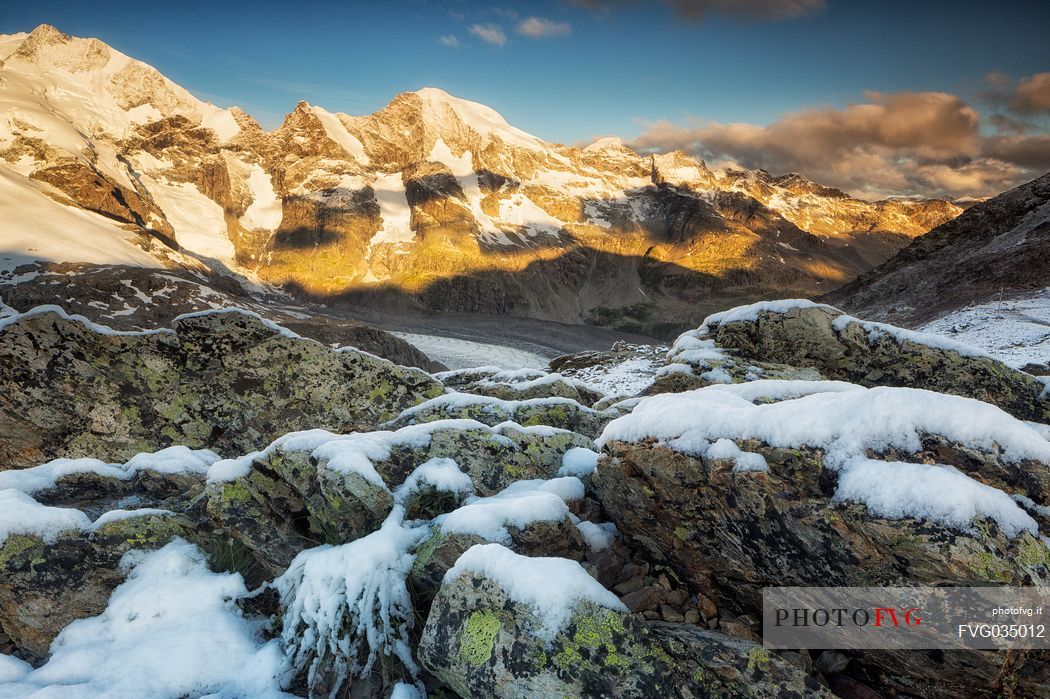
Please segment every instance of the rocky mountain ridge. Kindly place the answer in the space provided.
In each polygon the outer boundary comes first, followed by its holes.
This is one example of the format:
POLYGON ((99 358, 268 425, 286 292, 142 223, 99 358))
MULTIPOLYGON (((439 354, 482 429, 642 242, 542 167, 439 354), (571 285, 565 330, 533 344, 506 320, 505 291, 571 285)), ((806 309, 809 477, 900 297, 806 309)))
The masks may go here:
POLYGON ((685 154, 639 155, 610 138, 581 149, 545 142, 508 124, 496 111, 431 88, 402 94, 373 115, 348 116, 302 102, 270 133, 239 109, 221 109, 198 100, 151 68, 93 39, 77 39, 45 24, 31 32, 0 38, 0 170, 4 180, 0 195, 26 210, 22 220, 5 221, 3 263, 67 262, 120 263, 148 266, 196 265, 243 274, 316 299, 353 305, 508 313, 661 332, 730 300, 775 294, 808 295, 838 286, 932 227, 957 215, 962 209, 943 200, 863 202, 795 175, 775 177, 761 171, 717 173, 685 154), (72 235, 55 221, 72 214, 89 234, 72 235))
POLYGON ((924 327, 986 347, 1001 357, 1039 373, 1050 373, 1050 220, 1050 173, 997 196, 971 206, 959 217, 931 230, 882 264, 825 297, 827 301, 867 317, 912 327, 924 327))

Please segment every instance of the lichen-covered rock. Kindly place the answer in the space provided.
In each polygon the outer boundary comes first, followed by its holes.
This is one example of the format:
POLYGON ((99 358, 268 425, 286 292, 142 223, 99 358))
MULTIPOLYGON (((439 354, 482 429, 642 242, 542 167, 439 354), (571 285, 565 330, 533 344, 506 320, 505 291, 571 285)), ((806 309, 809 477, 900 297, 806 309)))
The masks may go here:
POLYGON ((242 312, 209 313, 176 319, 171 330, 125 334, 113 333, 53 310, 4 319, 0 328, 0 469, 18 468, 60 457, 88 456, 116 461, 173 444, 208 447, 226 455, 244 453, 292 429, 321 427, 339 431, 366 429, 397 416, 406 408, 442 393, 442 385, 421 371, 400 367, 363 353, 333 351, 316 342, 304 340, 242 312))
MULTIPOLYGON (((279 575, 302 549, 323 544, 343 544, 376 530, 394 506, 394 493, 417 468, 436 459, 451 459, 478 496, 493 495, 519 479, 552 479, 561 466, 563 454, 574 447, 594 447, 592 440, 578 434, 543 426, 523 427, 509 423, 493 428, 472 420, 444 420, 408 426, 393 432, 365 432, 339 436, 320 429, 285 435, 260 452, 216 465, 229 472, 213 478, 206 491, 207 512, 214 524, 251 551, 265 569, 279 575)), ((449 497, 425 506, 405 494, 405 505, 439 514, 443 503, 457 500, 449 497)))
POLYGON ((480 368, 444 372, 434 375, 448 386, 462 392, 497 398, 509 401, 521 401, 540 398, 569 398, 585 406, 592 406, 605 395, 582 381, 555 373, 548 373, 532 369, 504 370, 497 367, 482 367, 480 368))
POLYGON ((559 627, 551 629, 544 612, 517 598, 498 579, 470 570, 444 582, 432 606, 419 648, 420 663, 460 696, 523 697, 528 696, 607 697, 673 696, 782 697, 831 696, 812 678, 761 646, 691 626, 647 623, 620 610, 608 608, 583 598, 566 609, 559 627))
POLYGON ((387 483, 394 485, 402 483, 417 466, 432 458, 451 458, 472 481, 477 496, 493 495, 518 480, 554 478, 561 466, 564 454, 572 448, 594 448, 594 441, 583 435, 542 425, 525 427, 511 423, 490 427, 471 420, 451 420, 426 423, 401 429, 396 434, 411 435, 422 428, 427 430, 428 440, 423 444, 400 440, 393 444, 387 457, 376 461, 374 466, 387 483))
POLYGON ((279 446, 252 460, 248 473, 231 480, 212 483, 207 488, 207 511, 213 522, 248 549, 263 568, 274 574, 280 574, 301 550, 324 544, 340 544, 355 540, 377 529, 393 506, 393 498, 388 488, 364 477, 358 472, 339 472, 326 468, 308 451, 284 449, 279 446))
POLYGON ((31 660, 41 660, 47 657, 51 642, 63 628, 74 620, 99 614, 105 609, 110 593, 124 580, 125 572, 120 566, 122 556, 132 549, 157 550, 178 536, 204 543, 209 537, 206 527, 202 529, 191 520, 180 515, 151 513, 138 516, 116 518, 88 531, 72 529, 58 534, 53 541, 46 541, 38 534, 12 534, 0 542, 0 630, 7 635, 20 654, 31 660))
POLYGON ((17 311, 27 311, 38 306, 58 302, 66 311, 118 330, 133 331, 170 326, 172 320, 180 315, 221 307, 254 310, 297 334, 334 348, 350 347, 379 356, 400 365, 435 371, 447 369, 407 342, 389 333, 351 319, 328 314, 325 309, 304 300, 292 307, 286 305, 287 299, 275 299, 254 289, 254 295, 239 284, 236 277, 200 269, 190 270, 65 262, 27 262, 11 270, 0 271, 0 278, 9 274, 20 281, 3 285, 3 303, 17 311))
MULTIPOLYGON (((736 395, 746 384, 719 391, 716 387, 647 399, 630 414, 611 423, 602 438, 603 454, 593 481, 597 496, 622 533, 656 560, 669 564, 688 585, 713 600, 721 616, 746 616, 756 623, 734 631, 757 632, 763 586, 1020 585, 1050 585, 1050 552, 1042 537, 1049 525, 1043 504, 1050 502, 1050 451, 1035 431, 994 407, 963 398, 898 388, 856 389, 816 394, 769 404, 750 404, 736 395)), ((993 653, 973 653, 942 664, 934 676, 928 654, 865 655, 858 666, 926 687, 921 696, 956 696, 994 676, 1004 657, 993 653)), ((1021 662, 1004 681, 1039 686, 1037 658, 1021 662)))
MULTIPOLYGON (((1043 385, 1032 376, 1009 367, 977 350, 941 337, 918 333, 888 325, 868 322, 851 317, 832 307, 800 301, 784 301, 742 307, 708 317, 698 332, 697 339, 710 341, 736 363, 771 362, 815 370, 824 378, 847 381, 866 386, 899 386, 919 388, 975 398, 998 406, 1020 419, 1050 422, 1050 397, 1043 395, 1043 385)), ((761 378, 775 378, 767 373, 761 378)))
MULTIPOLYGON (((560 356, 550 361, 550 369, 570 379, 582 381, 607 393, 606 401, 614 397, 619 400, 636 395, 647 388, 656 377, 657 372, 664 364, 669 347, 665 345, 639 345, 617 340, 608 351, 592 351, 560 356)), ((600 409, 600 405, 594 405, 595 409, 600 409)))
POLYGON ((524 400, 508 400, 465 393, 452 393, 437 397, 403 412, 390 426, 397 427, 445 419, 471 419, 493 426, 509 421, 525 426, 543 425, 576 432, 592 438, 597 437, 603 427, 613 416, 587 407, 570 398, 539 398, 524 400))

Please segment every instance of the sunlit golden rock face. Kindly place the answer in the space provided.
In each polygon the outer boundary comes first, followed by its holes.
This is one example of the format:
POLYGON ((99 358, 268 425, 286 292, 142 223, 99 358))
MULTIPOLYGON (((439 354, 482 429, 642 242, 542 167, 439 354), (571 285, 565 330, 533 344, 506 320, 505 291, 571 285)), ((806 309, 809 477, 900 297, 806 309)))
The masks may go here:
POLYGON ((890 256, 914 237, 960 213, 959 207, 944 201, 862 201, 794 174, 777 177, 763 171, 715 171, 685 153, 639 154, 608 137, 583 148, 547 143, 512 126, 493 110, 432 88, 401 94, 375 114, 349 117, 301 101, 277 129, 267 132, 240 109, 223 109, 201 102, 151 68, 93 40, 77 39, 43 26, 23 38, 11 38, 0 91, 18 105, 19 122, 8 120, 0 139, 0 162, 67 195, 63 201, 136 225, 211 266, 226 267, 314 296, 347 302, 486 312, 512 312, 565 321, 615 322, 622 313, 651 317, 654 326, 674 320, 684 325, 726 301, 773 295, 811 295, 832 289, 890 256), (62 102, 60 90, 88 97, 62 102))

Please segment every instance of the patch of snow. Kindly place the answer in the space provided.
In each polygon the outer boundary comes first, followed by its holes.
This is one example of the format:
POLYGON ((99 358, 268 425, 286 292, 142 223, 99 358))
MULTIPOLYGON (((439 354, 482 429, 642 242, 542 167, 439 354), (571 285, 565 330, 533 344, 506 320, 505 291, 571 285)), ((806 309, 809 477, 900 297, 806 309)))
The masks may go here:
MULTIPOLYGON (((240 127, 235 118, 232 110, 218 108, 213 105, 207 104, 203 112, 201 123, 203 127, 212 129, 218 137, 220 143, 226 143, 240 133, 240 127)), ((156 116, 160 116, 159 110, 156 116)))
POLYGON ((1007 536, 1012 538, 1025 531, 1037 536, 1038 526, 1034 519, 1023 510, 1005 492, 979 482, 950 466, 895 462, 861 459, 852 464, 840 476, 834 500, 861 502, 875 515, 891 519, 913 518, 938 522, 955 529, 965 531, 971 530, 973 520, 979 516, 996 521, 1007 536))
POLYGON ((370 240, 369 247, 382 243, 390 243, 394 244, 411 243, 415 238, 415 233, 411 227, 411 212, 402 178, 402 174, 400 172, 389 174, 378 174, 373 184, 376 200, 379 205, 382 225, 370 240))
POLYGON ((721 438, 710 444, 707 448, 705 456, 711 459, 720 459, 732 460, 735 464, 733 468, 734 472, 765 471, 769 470, 768 464, 761 454, 743 451, 732 440, 721 438))
POLYGON ((90 528, 91 522, 84 513, 76 509, 45 506, 21 491, 10 489, 0 490, 0 545, 10 536, 18 534, 36 536, 46 543, 53 543, 62 532, 73 530, 82 531, 90 528))
POLYGON ((97 518, 89 527, 89 531, 97 531, 104 526, 113 522, 122 521, 134 518, 148 516, 159 516, 166 517, 175 515, 175 513, 169 510, 154 508, 140 508, 131 510, 123 509, 112 510, 104 513, 97 518))
POLYGON ((369 159, 360 140, 350 133, 338 115, 329 112, 321 107, 311 106, 310 110, 319 120, 327 136, 354 158, 358 162, 364 165, 369 164, 369 159))
POLYGON ((617 137, 604 137, 596 140, 582 149, 583 152, 598 153, 607 149, 616 149, 625 148, 623 141, 617 137))
POLYGON ((560 220, 549 214, 522 192, 517 192, 499 202, 499 217, 501 221, 507 224, 520 227, 528 235, 539 234, 557 236, 565 226, 565 222, 560 220))
POLYGON ((429 161, 443 164, 450 169, 463 191, 467 205, 478 226, 482 239, 488 241, 494 240, 501 244, 511 244, 509 240, 482 207, 483 194, 480 188, 477 174, 474 169, 472 152, 466 149, 459 157, 455 156, 443 139, 438 137, 428 157, 429 161))
POLYGON ((278 228, 282 220, 283 213, 281 200, 275 193, 270 175, 258 164, 251 164, 248 168, 247 184, 252 194, 253 199, 251 204, 240 219, 241 224, 248 230, 257 229, 274 230, 278 228))
POLYGON ((278 641, 263 641, 261 623, 244 618, 234 602, 248 593, 239 574, 211 573, 205 555, 194 546, 178 538, 161 549, 151 553, 131 552, 124 561, 131 569, 126 581, 114 590, 105 611, 99 616, 75 621, 62 630, 51 646, 51 656, 46 664, 0 685, 0 697, 50 696, 103 697, 154 697, 175 699, 188 696, 218 696, 287 697, 280 689, 282 680, 290 679, 281 672, 282 655, 278 641))
POLYGON ((468 475, 462 472, 457 463, 453 459, 436 457, 431 459, 416 467, 405 481, 394 490, 395 501, 402 504, 409 496, 427 488, 442 492, 447 492, 465 495, 473 494, 474 488, 473 483, 468 475))
POLYGON ((434 523, 439 525, 444 534, 459 533, 479 536, 489 541, 510 544, 512 540, 508 527, 520 530, 535 522, 560 522, 571 515, 565 501, 583 498, 583 485, 577 478, 560 478, 549 481, 536 480, 516 482, 495 495, 482 498, 468 498, 463 505, 454 511, 435 518, 434 523))
POLYGON ((639 352, 645 350, 644 354, 621 361, 609 364, 602 363, 565 373, 609 395, 624 395, 628 396, 636 394, 650 385, 663 365, 662 358, 669 348, 661 346, 649 347, 633 346, 639 352))
POLYGON ((598 453, 592 450, 579 447, 567 450, 563 455, 562 460, 562 464, 557 473, 558 476, 574 476, 580 478, 592 475, 596 471, 598 458, 598 453))
POLYGON ((56 459, 36 467, 0 472, 0 489, 15 489, 30 495, 55 487, 60 479, 66 476, 79 473, 92 473, 121 480, 131 479, 138 472, 148 470, 163 474, 188 473, 205 474, 212 465, 221 459, 218 455, 208 450, 193 450, 180 444, 151 453, 141 453, 131 458, 124 464, 109 464, 93 458, 56 459))
POLYGON ((846 382, 836 381, 789 380, 769 379, 758 379, 751 381, 730 385, 720 384, 705 387, 697 390, 708 391, 723 391, 739 397, 752 403, 761 402, 771 402, 797 398, 818 393, 840 392, 856 390, 863 390, 863 387, 846 382))
POLYGON ((733 384, 733 379, 730 373, 723 367, 716 367, 700 374, 700 378, 715 384, 733 384))
POLYGON ((218 262, 230 269, 236 267, 235 256, 236 250, 229 236, 223 208, 207 197, 192 183, 172 182, 162 179, 155 179, 142 175, 150 192, 174 230, 176 240, 182 248, 206 261, 218 262))
POLYGON ((524 431, 533 430, 510 423, 489 427, 475 420, 438 420, 432 422, 408 426, 395 431, 379 431, 341 435, 318 429, 288 433, 276 439, 264 449, 239 457, 215 462, 208 471, 208 483, 231 481, 249 474, 254 460, 260 460, 277 451, 309 451, 321 468, 328 468, 345 473, 355 472, 376 485, 385 489, 385 484, 372 463, 390 458, 391 451, 400 446, 419 448, 429 446, 433 432, 446 429, 480 430, 499 435, 503 429, 514 428, 524 431))
POLYGON ((23 679, 33 671, 33 667, 28 663, 16 657, 4 654, 0 654, 0 696, 3 696, 5 692, 4 686, 10 686, 9 683, 13 683, 23 679))
POLYGON ((617 529, 613 523, 597 523, 579 520, 575 516, 573 518, 575 525, 583 538, 585 542, 592 551, 600 551, 609 548, 615 540, 617 536, 617 529))
POLYGON ((427 699, 427 695, 425 689, 422 685, 414 685, 402 682, 398 682, 393 688, 390 699, 427 699))
POLYGON ((423 88, 415 93, 423 100, 423 118, 432 122, 435 127, 447 126, 445 114, 446 106, 458 117, 461 122, 475 131, 481 137, 482 145, 487 145, 495 136, 508 145, 531 150, 545 150, 545 144, 537 138, 511 125, 496 111, 484 105, 455 97, 442 90, 435 88, 423 88))
POLYGON ((1027 421, 1025 421, 1025 424, 1040 434, 1050 442, 1050 425, 1027 421))
POLYGON ((591 390, 601 393, 598 389, 580 380, 556 372, 542 374, 536 377, 534 372, 526 375, 522 372, 532 370, 505 370, 485 377, 476 382, 479 387, 495 387, 501 385, 507 385, 518 391, 524 391, 542 386, 548 386, 559 382, 567 384, 578 389, 591 390))
POLYGON ((587 602, 616 611, 627 612, 626 608, 618 598, 589 575, 578 562, 561 558, 529 557, 519 555, 499 544, 492 543, 473 546, 461 556, 444 577, 445 582, 451 582, 466 574, 477 574, 495 582, 514 600, 529 607, 541 621, 542 627, 537 634, 542 640, 550 641, 570 619, 576 604, 587 602))
POLYGON ((536 407, 560 405, 569 406, 584 412, 596 413, 593 409, 582 405, 573 399, 561 397, 539 398, 520 400, 506 400, 488 396, 465 393, 448 393, 434 398, 407 409, 400 414, 397 419, 409 419, 420 413, 435 410, 445 410, 454 411, 472 407, 481 406, 483 411, 487 413, 493 413, 500 411, 513 416, 519 409, 536 407))

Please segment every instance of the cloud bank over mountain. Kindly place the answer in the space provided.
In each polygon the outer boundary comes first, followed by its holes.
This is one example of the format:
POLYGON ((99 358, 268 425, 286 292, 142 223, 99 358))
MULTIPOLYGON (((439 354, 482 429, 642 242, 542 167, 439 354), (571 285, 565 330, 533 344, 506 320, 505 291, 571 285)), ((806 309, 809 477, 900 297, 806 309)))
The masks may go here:
POLYGON ((865 101, 843 107, 817 107, 789 113, 766 125, 709 121, 688 117, 681 124, 663 120, 649 123, 632 145, 642 150, 679 149, 713 161, 730 161, 749 168, 762 167, 776 172, 797 171, 864 197, 919 193, 940 196, 981 196, 1003 191, 1050 169, 1050 135, 1040 124, 1050 112, 1050 73, 1040 73, 1014 82, 995 75, 990 80, 997 85, 979 98, 995 112, 987 117, 960 96, 943 92, 865 92, 865 101))

